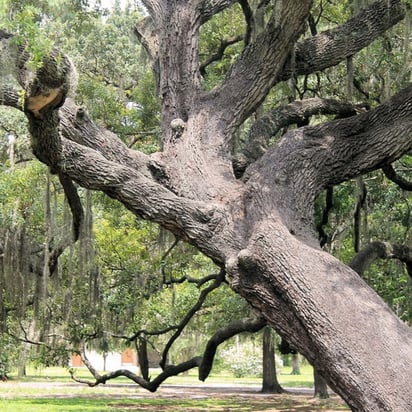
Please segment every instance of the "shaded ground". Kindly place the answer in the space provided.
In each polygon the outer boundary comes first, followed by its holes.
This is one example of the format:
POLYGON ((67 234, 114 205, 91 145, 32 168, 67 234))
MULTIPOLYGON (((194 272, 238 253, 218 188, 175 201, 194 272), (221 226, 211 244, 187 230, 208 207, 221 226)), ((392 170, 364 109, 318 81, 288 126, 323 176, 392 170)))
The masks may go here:
POLYGON ((64 406, 82 399, 87 403, 95 401, 104 402, 106 408, 100 410, 121 411, 155 411, 182 412, 209 411, 268 412, 283 411, 296 412, 327 411, 331 412, 349 410, 341 399, 334 394, 329 400, 313 399, 313 389, 290 389, 284 394, 263 394, 259 392, 260 387, 251 385, 241 386, 223 384, 213 385, 164 385, 155 393, 148 392, 134 385, 126 384, 107 384, 94 388, 90 388, 69 382, 65 383, 57 382, 9 382, 0 385, 0 400, 19 398, 31 398, 34 403, 42 402, 46 405, 58 400, 60 406, 55 411, 69 410, 64 406))

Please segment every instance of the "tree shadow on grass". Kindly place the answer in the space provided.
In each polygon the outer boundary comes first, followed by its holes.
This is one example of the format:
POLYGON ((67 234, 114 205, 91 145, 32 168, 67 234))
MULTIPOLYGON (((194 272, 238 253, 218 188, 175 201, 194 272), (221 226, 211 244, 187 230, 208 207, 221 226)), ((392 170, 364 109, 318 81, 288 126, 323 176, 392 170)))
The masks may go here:
POLYGON ((195 398, 183 398, 181 393, 167 398, 161 397, 150 398, 146 397, 133 398, 110 396, 67 396, 23 398, 0 400, 0 410, 4 412, 70 412, 74 411, 78 412, 151 411, 186 412, 200 412, 207 411, 211 412, 226 411, 249 412, 273 412, 277 411, 300 412, 327 411, 332 412, 349 410, 341 399, 334 396, 326 400, 319 400, 306 395, 297 394, 265 395, 257 393, 253 394, 250 393, 238 396, 219 394, 210 394, 204 393, 204 395, 194 394, 195 398))

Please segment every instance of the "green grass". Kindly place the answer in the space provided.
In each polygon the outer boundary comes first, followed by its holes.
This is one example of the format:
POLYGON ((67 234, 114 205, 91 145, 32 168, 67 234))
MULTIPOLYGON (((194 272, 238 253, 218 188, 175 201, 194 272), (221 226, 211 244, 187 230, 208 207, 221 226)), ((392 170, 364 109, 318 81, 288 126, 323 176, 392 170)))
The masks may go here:
MULTIPOLYGON (((113 412, 150 411, 185 412, 200 412, 235 411, 240 412, 275 411, 285 411, 298 410, 304 412, 323 410, 335 411, 348 410, 336 396, 326 401, 313 400, 311 396, 287 394, 277 395, 262 395, 257 393, 262 383, 260 378, 235 378, 226 373, 215 373, 204 383, 198 381, 195 370, 188 375, 181 375, 166 381, 164 390, 152 394, 133 384, 124 377, 111 381, 106 385, 100 385, 94 388, 78 384, 71 380, 67 370, 63 368, 46 368, 41 370, 29 369, 27 378, 18 379, 11 373, 9 382, 0 383, 0 411, 5 412, 113 412), (228 393, 204 390, 199 387, 212 387, 222 385, 233 388, 242 387, 237 393, 229 389, 228 393), (242 392, 245 385, 253 385, 252 390, 242 392), (190 385, 196 385, 194 390, 189 390, 190 385), (168 385, 182 385, 182 388, 172 386, 168 385)), ((290 375, 290 368, 284 368, 278 377, 282 387, 313 387, 313 372, 311 366, 302 366, 300 375, 290 375)), ((79 369, 76 374, 83 378, 91 377, 86 369, 79 369)), ((153 370, 151 375, 155 376, 157 371, 153 370)))

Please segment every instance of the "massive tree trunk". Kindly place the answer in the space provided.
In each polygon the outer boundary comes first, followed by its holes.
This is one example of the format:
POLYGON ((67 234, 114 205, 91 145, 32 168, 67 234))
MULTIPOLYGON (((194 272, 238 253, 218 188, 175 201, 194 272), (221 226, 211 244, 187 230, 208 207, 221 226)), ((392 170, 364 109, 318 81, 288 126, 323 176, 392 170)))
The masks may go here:
MULTIPOLYGON (((286 134, 273 146, 245 162, 250 165, 236 177, 232 165, 233 133, 259 106, 273 85, 294 75, 311 73, 337 64, 372 42, 375 38, 404 17, 405 9, 400 0, 379 0, 342 26, 299 42, 311 7, 310 0, 287 0, 276 2, 263 29, 247 41, 243 52, 231 68, 222 84, 209 92, 202 90, 197 45, 200 26, 216 13, 236 2, 229 0, 202 0, 178 1, 144 0, 149 16, 135 28, 153 61, 162 108, 163 152, 148 156, 129 149, 113 134, 96 126, 83 110, 66 97, 69 63, 63 58, 53 64, 47 59, 34 82, 28 77, 20 84, 26 91, 25 110, 30 124, 34 153, 56 173, 72 179, 88 189, 100 190, 117 199, 137 215, 160 224, 182 239, 191 243, 225 269, 232 288, 247 299, 280 334, 285 337, 314 365, 330 386, 344 398, 354 411, 412 411, 412 395, 409 389, 412 378, 412 331, 401 322, 353 270, 320 249, 313 231, 313 204, 316 197, 325 188, 391 163, 412 149, 412 86, 407 87, 381 106, 362 114, 322 125, 299 128, 286 134)), ((2 103, 18 108, 18 94, 3 84, 0 96, 2 103)), ((268 140, 275 125, 272 121, 264 140, 268 140)), ((11 41, 3 34, 3 45, 11 41)))

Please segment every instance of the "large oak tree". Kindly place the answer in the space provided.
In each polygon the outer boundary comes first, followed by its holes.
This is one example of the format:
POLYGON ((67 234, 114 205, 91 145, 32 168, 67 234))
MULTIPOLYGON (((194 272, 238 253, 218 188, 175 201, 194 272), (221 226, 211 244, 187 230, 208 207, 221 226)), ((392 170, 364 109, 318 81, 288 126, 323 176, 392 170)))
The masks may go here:
POLYGON ((313 228, 314 202, 323 189, 390 164, 412 150, 412 86, 407 87, 376 108, 360 114, 318 125, 297 128, 288 132, 271 147, 268 140, 283 126, 313 113, 333 113, 348 111, 347 104, 317 99, 296 102, 268 113, 252 126, 243 153, 234 153, 234 140, 239 127, 258 109, 273 86, 292 77, 314 73, 336 65, 352 56, 405 17, 406 4, 399 0, 377 0, 341 26, 302 39, 313 3, 308 0, 263 1, 256 8, 266 7, 266 18, 259 24, 253 24, 258 9, 252 9, 248 1, 240 1, 247 25, 243 51, 233 63, 221 84, 210 90, 204 90, 201 73, 205 73, 198 51, 200 27, 215 15, 238 2, 232 0, 143 0, 148 15, 133 28, 151 58, 161 107, 162 152, 148 155, 129 149, 112 133, 95 125, 85 109, 66 96, 70 86, 72 67, 70 61, 56 52, 44 57, 42 66, 35 72, 31 69, 29 48, 23 43, 17 44, 8 33, 0 31, 2 48, 24 93, 24 101, 12 82, 1 82, 1 103, 24 111, 28 119, 34 154, 66 183, 70 179, 87 188, 102 191, 121 202, 136 215, 157 223, 198 248, 224 270, 232 288, 248 300, 277 331, 299 349, 355 411, 412 411, 412 330, 395 316, 376 293, 350 268, 321 249, 313 228))

